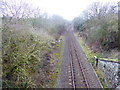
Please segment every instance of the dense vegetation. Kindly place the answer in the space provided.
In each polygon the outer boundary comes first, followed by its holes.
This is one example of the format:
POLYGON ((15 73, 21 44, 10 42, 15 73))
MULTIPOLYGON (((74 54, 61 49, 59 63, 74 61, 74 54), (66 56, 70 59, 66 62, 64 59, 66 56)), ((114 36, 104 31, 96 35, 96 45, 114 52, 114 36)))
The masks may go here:
POLYGON ((55 58, 52 58, 53 50, 56 46, 60 35, 62 35, 66 29, 66 22, 62 17, 54 15, 55 16, 48 17, 48 15, 44 14, 42 14, 38 8, 36 9, 33 8, 25 2, 21 2, 17 3, 13 2, 12 3, 5 1, 6 2, 1 2, 2 5, 1 10, 3 15, 2 20, 2 27, 0 30, 2 30, 2 60, 3 72, 2 76, 3 82, 3 88, 11 88, 15 87, 18 88, 45 87, 49 87, 48 81, 51 69, 50 66, 51 60, 55 58))
MULTIPOLYGON (((100 67, 96 67, 95 64, 94 56, 96 56, 99 58, 109 60, 120 61, 120 25, 119 27, 120 22, 119 18, 120 12, 118 8, 119 5, 118 4, 110 3, 103 3, 105 4, 98 2, 94 2, 86 9, 88 10, 83 11, 83 13, 79 16, 75 18, 74 18, 73 22, 74 28, 77 32, 76 35, 79 41, 82 48, 86 55, 88 60, 92 65, 96 72, 101 83, 103 87, 104 88, 108 88, 110 83, 108 82, 110 81, 105 78, 108 76, 105 76, 103 71, 102 71, 100 67)), ((117 74, 119 78, 120 73, 118 68, 117 74)), ((112 67, 112 65, 109 66, 112 67)), ((107 68, 102 68, 105 69, 107 68)), ((107 66, 107 63, 106 64, 107 66)), ((117 65, 116 66, 117 68, 117 65)), ((118 67, 119 69, 119 66, 118 67)))
POLYGON ((107 51, 113 49, 119 49, 120 44, 119 41, 119 32, 120 32, 118 28, 118 6, 115 4, 108 3, 104 4, 99 2, 94 2, 93 4, 89 6, 90 7, 86 9, 88 10, 85 10, 81 16, 75 18, 73 21, 74 26, 75 30, 81 32, 79 33, 81 37, 85 37, 84 38, 88 43, 90 47, 94 47, 92 49, 95 51, 104 51, 102 50, 107 51))
MULTIPOLYGON (((2 17, 0 17, 1 20, 2 18, 2 26, 0 26, 0 34, 2 37, 0 37, 0 49, 2 53, 0 51, 0 57, 2 54, 2 66, 3 72, 0 76, 2 76, 3 82, 2 81, 3 88, 17 88, 50 87, 54 87, 55 82, 55 78, 56 78, 59 72, 59 69, 60 61, 57 60, 60 59, 60 55, 62 51, 59 49, 62 49, 63 41, 60 45, 59 41, 59 37, 64 34, 67 25, 67 21, 65 20, 60 16, 55 15, 51 16, 41 13, 40 9, 38 8, 33 7, 27 3, 23 1, 17 2, 13 0, 10 2, 6 0, 2 1, 2 0, 0 2, 1 7, 0 8, 0 16, 2 12, 2 17), (57 69, 57 73, 52 73, 56 71, 51 69, 57 69), (54 67, 51 68, 51 62, 54 67), (52 82, 49 81, 51 80, 52 82)), ((84 11, 83 15, 78 17, 73 20, 74 29, 79 32, 79 35, 84 38, 87 43, 95 52, 98 51, 108 51, 112 49, 116 49, 120 50, 120 33, 118 25, 118 15, 117 6, 112 4, 103 4, 98 2, 94 2, 86 11, 84 11)))

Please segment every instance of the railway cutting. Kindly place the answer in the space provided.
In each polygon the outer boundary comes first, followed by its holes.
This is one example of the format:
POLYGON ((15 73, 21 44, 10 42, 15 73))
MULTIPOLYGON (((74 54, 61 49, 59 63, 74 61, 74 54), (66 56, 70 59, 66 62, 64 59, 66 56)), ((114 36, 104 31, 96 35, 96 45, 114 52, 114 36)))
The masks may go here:
POLYGON ((88 61, 86 56, 82 50, 82 49, 79 44, 75 37, 73 31, 71 30, 70 32, 69 29, 66 33, 66 36, 64 48, 62 60, 61 67, 60 83, 60 87, 63 88, 75 88, 73 89, 78 88, 102 88, 102 87, 93 69, 91 65, 88 61))

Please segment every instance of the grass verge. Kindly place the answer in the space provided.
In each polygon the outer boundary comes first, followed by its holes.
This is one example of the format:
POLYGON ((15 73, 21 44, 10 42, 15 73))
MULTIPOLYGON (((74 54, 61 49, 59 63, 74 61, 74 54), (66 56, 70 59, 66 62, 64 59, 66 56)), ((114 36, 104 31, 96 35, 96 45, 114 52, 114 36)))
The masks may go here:
POLYGON ((54 62, 55 66, 54 65, 54 69, 50 76, 50 80, 51 78, 49 85, 50 88, 54 88, 58 77, 60 73, 60 68, 62 56, 62 52, 64 44, 64 37, 62 36, 59 38, 63 40, 62 41, 58 43, 57 43, 56 47, 57 47, 55 52, 53 54, 54 60, 51 61, 54 62))
POLYGON ((77 39, 83 50, 83 51, 86 55, 88 59, 88 62, 90 62, 95 70, 98 77, 103 87, 103 88, 107 88, 107 85, 103 76, 100 70, 96 67, 95 68, 95 63, 94 56, 96 56, 100 58, 101 58, 101 54, 97 52, 92 52, 94 51, 90 49, 88 45, 86 45, 84 40, 83 39, 78 37, 77 33, 75 33, 75 35, 77 39))

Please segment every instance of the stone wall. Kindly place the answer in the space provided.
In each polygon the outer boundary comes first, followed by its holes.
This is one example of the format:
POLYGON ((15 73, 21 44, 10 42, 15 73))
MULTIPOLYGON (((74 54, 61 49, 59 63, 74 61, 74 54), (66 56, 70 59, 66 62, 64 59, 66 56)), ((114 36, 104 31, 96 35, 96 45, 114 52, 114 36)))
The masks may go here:
POLYGON ((105 78, 109 88, 116 88, 120 83, 119 82, 120 76, 118 72, 119 70, 120 64, 111 62, 99 61, 98 62, 98 67, 102 72, 102 73, 105 78))

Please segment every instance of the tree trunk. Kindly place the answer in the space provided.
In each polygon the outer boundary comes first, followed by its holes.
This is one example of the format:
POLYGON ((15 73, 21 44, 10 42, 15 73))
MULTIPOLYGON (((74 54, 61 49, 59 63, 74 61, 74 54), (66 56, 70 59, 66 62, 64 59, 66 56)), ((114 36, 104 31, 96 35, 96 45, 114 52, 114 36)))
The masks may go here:
POLYGON ((118 4, 118 45, 120 51, 120 1, 118 4))

